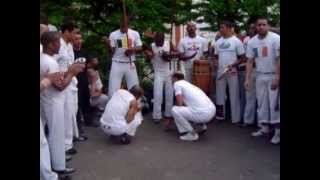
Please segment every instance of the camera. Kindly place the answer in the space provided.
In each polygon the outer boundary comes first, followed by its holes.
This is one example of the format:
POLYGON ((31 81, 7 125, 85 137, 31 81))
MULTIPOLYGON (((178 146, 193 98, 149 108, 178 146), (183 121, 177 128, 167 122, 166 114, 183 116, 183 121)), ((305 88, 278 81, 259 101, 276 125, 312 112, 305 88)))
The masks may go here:
POLYGON ((80 57, 82 58, 78 58, 73 62, 78 63, 85 63, 86 62, 86 58, 80 57))

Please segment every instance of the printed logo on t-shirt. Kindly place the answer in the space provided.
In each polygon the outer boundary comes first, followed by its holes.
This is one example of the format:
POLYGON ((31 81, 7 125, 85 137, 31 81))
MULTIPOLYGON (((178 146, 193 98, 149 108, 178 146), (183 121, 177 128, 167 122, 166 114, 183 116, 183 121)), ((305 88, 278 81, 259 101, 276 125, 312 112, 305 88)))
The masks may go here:
POLYGON ((268 47, 267 46, 263 46, 262 49, 262 57, 267 57, 268 55, 268 47))
POLYGON ((201 48, 197 47, 197 46, 195 42, 191 43, 187 43, 192 45, 188 47, 187 50, 190 51, 197 51, 201 48))
POLYGON ((232 45, 228 42, 224 42, 218 46, 220 47, 218 48, 223 49, 227 49, 232 45))
POLYGON ((257 58, 258 56, 258 48, 253 48, 254 56, 255 57, 257 58))
POLYGON ((132 40, 130 37, 128 42, 127 40, 127 37, 122 37, 121 39, 117 39, 116 41, 117 43, 117 47, 120 48, 131 48, 132 46, 132 40))

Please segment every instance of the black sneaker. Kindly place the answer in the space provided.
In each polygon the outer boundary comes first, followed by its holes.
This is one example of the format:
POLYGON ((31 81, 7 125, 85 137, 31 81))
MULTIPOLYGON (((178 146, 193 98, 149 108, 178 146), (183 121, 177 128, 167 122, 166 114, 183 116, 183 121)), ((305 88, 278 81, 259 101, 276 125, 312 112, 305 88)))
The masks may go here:
POLYGON ((72 156, 71 155, 67 155, 65 156, 66 162, 70 162, 68 161, 72 160, 72 156))
POLYGON ((205 133, 207 130, 207 125, 204 123, 200 124, 198 124, 196 129, 195 132, 199 134, 197 135, 201 135, 200 136, 205 134, 205 133))
POLYGON ((75 138, 74 137, 73 142, 82 142, 87 140, 88 138, 88 137, 84 135, 80 135, 79 138, 75 138))
POLYGON ((65 168, 65 170, 59 171, 52 170, 55 172, 59 175, 66 175, 73 174, 76 170, 73 168, 65 168))
POLYGON ((68 155, 73 155, 77 154, 77 150, 73 148, 72 148, 66 151, 67 156, 68 155))
POLYGON ((110 140, 115 144, 120 144, 125 145, 130 144, 131 140, 131 137, 125 133, 125 134, 119 136, 111 135, 110 136, 110 140))
POLYGON ((131 137, 125 133, 126 134, 121 135, 120 138, 120 143, 124 145, 127 145, 131 143, 131 137))
POLYGON ((72 177, 69 175, 60 175, 59 178, 59 180, 72 180, 72 177))
POLYGON ((155 124, 159 124, 161 120, 162 119, 153 119, 153 123, 155 124))

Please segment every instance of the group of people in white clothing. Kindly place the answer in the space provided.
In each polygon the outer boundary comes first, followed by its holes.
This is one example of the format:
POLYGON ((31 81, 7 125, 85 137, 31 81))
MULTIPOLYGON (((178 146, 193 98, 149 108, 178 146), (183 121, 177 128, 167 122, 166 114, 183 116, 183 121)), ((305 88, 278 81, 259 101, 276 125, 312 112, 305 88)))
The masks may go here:
MULTIPOLYGON (((274 132, 270 142, 276 144, 280 143, 280 102, 279 98, 280 68, 280 36, 273 32, 269 31, 269 26, 268 19, 264 17, 258 17, 256 21, 249 24, 248 36, 244 38, 237 36, 234 25, 231 21, 224 21, 220 22, 219 37, 217 37, 215 42, 208 43, 206 39, 196 35, 196 27, 194 23, 189 22, 186 27, 188 34, 179 42, 177 50, 182 56, 190 58, 181 58, 185 82, 192 84, 192 73, 194 61, 205 56, 210 56, 209 51, 214 52, 213 62, 215 91, 215 98, 212 98, 216 105, 215 109, 216 113, 215 119, 219 122, 226 119, 226 90, 228 86, 231 115, 231 122, 242 127, 255 125, 255 119, 257 119, 258 131, 251 134, 255 137, 262 136, 270 132, 274 132)), ((161 33, 156 33, 150 50, 146 50, 145 55, 151 61, 154 71, 154 97, 153 116, 154 122, 158 123, 161 119, 173 118, 180 132, 183 131, 179 122, 180 116, 175 112, 174 101, 178 104, 176 84, 173 82, 172 75, 176 70, 171 65, 164 54, 170 51, 170 43, 164 40, 164 35, 161 33), (165 103, 164 118, 162 116, 161 110, 163 99, 163 89, 165 92, 165 103)), ((197 96, 197 99, 202 99, 202 95, 200 95, 188 88, 190 96, 197 96)), ((189 117, 188 120, 192 122, 193 117, 189 117)), ((195 134, 192 139, 197 139, 195 134)), ((188 116, 187 111, 183 115, 188 116)), ((195 104, 197 100, 192 100, 195 104)), ((179 82, 178 84, 186 84, 179 82)))
POLYGON ((99 74, 96 69, 98 62, 97 56, 83 56, 79 55, 78 51, 82 41, 80 33, 72 17, 65 17, 61 25, 60 31, 48 27, 48 22, 40 20, 40 158, 40 178, 46 180, 55 180, 59 177, 64 178, 68 178, 71 174, 75 172, 75 169, 67 166, 66 162, 71 160, 73 155, 77 154, 77 150, 73 146, 75 141, 84 141, 88 138, 79 130, 78 125, 79 123, 77 118, 78 110, 78 90, 84 91, 82 88, 78 89, 78 80, 83 81, 78 75, 85 72, 85 79, 87 79, 87 89, 88 89, 90 105, 103 112, 109 97, 102 93, 102 83, 99 74))
POLYGON ((166 126, 174 126, 179 134, 179 138, 184 141, 196 141, 207 129, 207 123, 215 119, 220 122, 226 119, 226 99, 228 86, 231 112, 231 123, 243 126, 254 125, 256 112, 258 130, 251 135, 255 137, 262 136, 274 131, 271 142, 275 144, 280 143, 280 94, 279 90, 280 80, 280 36, 270 31, 267 17, 259 17, 250 26, 249 36, 242 40, 235 35, 233 22, 227 21, 221 21, 219 27, 220 37, 215 41, 210 43, 204 38, 198 35, 196 25, 190 21, 187 25, 187 34, 175 48, 165 38, 164 33, 158 32, 154 33, 153 42, 148 49, 143 48, 141 38, 138 32, 129 27, 126 17, 120 19, 120 28, 110 34, 105 43, 111 52, 112 62, 109 77, 107 92, 104 92, 104 87, 97 69, 99 62, 97 56, 90 56, 86 54, 81 46, 82 42, 81 34, 72 18, 65 18, 62 23, 60 31, 49 29, 48 24, 40 24, 40 148, 41 152, 40 167, 40 175, 42 180, 55 180, 59 175, 64 176, 72 174, 76 170, 66 166, 66 162, 77 152, 73 146, 74 141, 83 141, 87 139, 81 127, 81 121, 88 122, 87 115, 93 107, 100 112, 97 123, 105 134, 109 136, 112 141, 119 144, 130 144, 143 120, 141 99, 144 95, 144 90, 139 85, 139 80, 135 63, 135 54, 142 53, 151 62, 154 72, 153 105, 152 119, 155 123, 166 122, 166 126), (195 60, 210 56, 209 52, 213 52, 213 59, 215 98, 211 98, 192 82, 193 65, 195 60), (181 66, 178 70, 174 65, 170 54, 174 52, 181 66), (125 78, 126 88, 121 87, 123 78, 125 78), (162 110, 163 100, 165 105, 162 110))

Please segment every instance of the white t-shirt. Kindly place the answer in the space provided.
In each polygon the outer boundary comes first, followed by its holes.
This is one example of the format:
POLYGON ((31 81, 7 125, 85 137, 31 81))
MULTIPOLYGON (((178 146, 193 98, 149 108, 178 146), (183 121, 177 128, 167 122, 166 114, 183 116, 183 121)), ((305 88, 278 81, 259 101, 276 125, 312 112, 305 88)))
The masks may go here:
POLYGON ((170 46, 168 41, 164 41, 164 43, 162 47, 157 47, 154 42, 151 44, 152 50, 154 54, 154 56, 151 60, 155 72, 159 72, 168 73, 170 72, 170 62, 164 61, 161 56, 162 56, 163 52, 169 52, 170 50, 170 46))
POLYGON ((250 36, 246 36, 243 40, 243 43, 245 51, 246 51, 249 40, 251 39, 250 36))
MULTIPOLYGON (((73 64, 74 62, 74 54, 73 47, 71 43, 66 43, 64 39, 62 38, 60 38, 60 47, 59 52, 55 57, 59 65, 60 70, 61 72, 65 72, 68 70, 69 66, 73 64)), ((70 82, 70 87, 73 91, 77 91, 77 84, 78 82, 76 78, 77 77, 73 77, 71 83, 70 82)))
POLYGON ((205 93, 199 88, 188 82, 184 80, 179 80, 181 81, 176 81, 174 84, 174 89, 175 95, 182 95, 183 101, 185 105, 196 111, 205 111, 212 108, 214 105, 213 103, 205 93))
MULTIPOLYGON (((249 37, 251 36, 247 36, 243 39, 243 43, 244 49, 246 52, 248 42, 251 38, 249 37)), ((246 66, 246 62, 242 62, 244 63, 239 64, 239 67, 245 67, 246 66)))
POLYGON ((184 67, 188 69, 192 68, 193 66, 193 61, 198 59, 202 56, 204 52, 208 51, 208 43, 206 39, 197 35, 196 37, 192 38, 188 36, 184 37, 180 42, 178 46, 178 51, 181 53, 185 53, 186 56, 190 56, 197 52, 197 55, 193 58, 184 62, 184 67))
POLYGON ((104 125, 115 125, 120 124, 118 125, 123 125, 127 124, 126 117, 127 114, 130 106, 130 102, 136 98, 128 91, 123 89, 119 89, 113 94, 106 107, 104 113, 101 118, 100 122, 104 125))
POLYGON ((280 56, 280 36, 277 34, 269 31, 267 35, 264 39, 260 39, 259 40, 258 35, 254 36, 250 41, 249 39, 248 46, 246 52, 247 59, 248 58, 253 58, 255 59, 256 67, 256 71, 262 73, 271 73, 275 72, 275 66, 276 58, 280 56))
MULTIPOLYGON (((128 30, 128 34, 129 40, 127 40, 127 36, 126 33, 123 33, 119 30, 117 30, 111 33, 109 37, 110 42, 110 46, 116 48, 115 51, 115 52, 112 58, 112 61, 126 62, 130 62, 130 58, 125 55, 125 50, 128 49, 128 44, 129 46, 129 48, 142 46, 142 42, 140 36, 138 32, 133 30, 129 28, 128 30)), ((131 61, 135 61, 135 57, 134 53, 131 57, 131 61)))
MULTIPOLYGON (((43 53, 41 53, 40 56, 40 80, 44 78, 46 75, 54 73, 59 72, 59 66, 55 59, 51 56, 47 54, 43 53)), ((50 86, 44 89, 40 92, 40 96, 41 100, 50 101, 55 100, 59 100, 60 97, 61 99, 62 92, 58 90, 52 86, 50 86)))
POLYGON ((64 39, 62 38, 60 38, 60 46, 59 53, 55 55, 55 57, 59 65, 60 69, 61 72, 65 72, 67 71, 69 66, 74 62, 74 54, 73 47, 71 43, 66 43, 64 39))
POLYGON ((242 43, 236 36, 232 36, 228 38, 226 38, 222 37, 218 39, 215 45, 215 55, 218 55, 218 65, 219 63, 218 69, 218 73, 219 73, 223 72, 226 66, 231 64, 235 62, 238 58, 237 56, 245 54, 244 48, 242 43))

